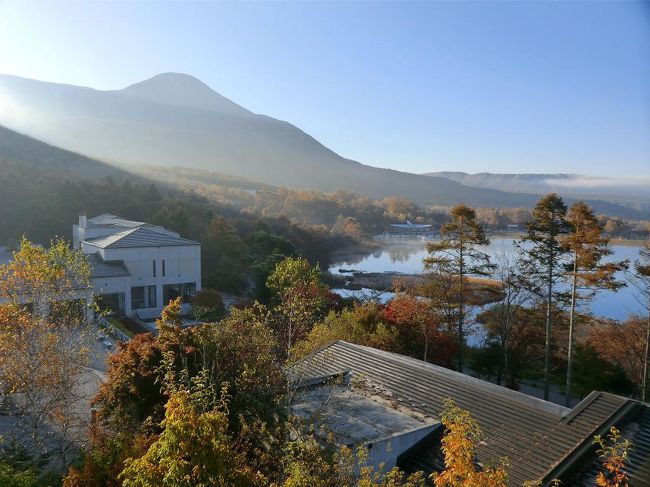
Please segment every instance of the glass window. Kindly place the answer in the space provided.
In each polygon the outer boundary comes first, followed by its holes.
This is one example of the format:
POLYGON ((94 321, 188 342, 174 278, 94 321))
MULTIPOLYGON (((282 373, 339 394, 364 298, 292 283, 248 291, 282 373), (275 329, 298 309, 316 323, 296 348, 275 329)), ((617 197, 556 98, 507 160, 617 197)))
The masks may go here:
POLYGON ((154 259, 152 262, 152 276, 155 277, 156 277, 156 262, 154 259))
POLYGON ((182 302, 187 303, 196 293, 196 282, 187 283, 169 284, 163 286, 163 299, 165 303, 169 303, 169 301, 173 300, 180 296, 182 297, 182 302))
POLYGON ((165 261, 163 258, 162 263, 162 276, 164 277, 166 274, 166 270, 165 261))
POLYGON ((131 288, 131 304, 132 309, 136 309, 156 307, 156 288, 155 284, 150 286, 139 286, 131 288))
POLYGON ((144 286, 131 287, 131 303, 133 309, 137 309, 144 308, 144 286))
POLYGON ((103 311, 108 313, 108 315, 122 315, 124 312, 124 293, 111 293, 107 294, 97 295, 97 299, 99 308, 103 311))
POLYGON ((157 306, 156 299, 156 286, 154 285, 150 285, 152 286, 147 286, 148 294, 148 307, 155 307, 157 306))

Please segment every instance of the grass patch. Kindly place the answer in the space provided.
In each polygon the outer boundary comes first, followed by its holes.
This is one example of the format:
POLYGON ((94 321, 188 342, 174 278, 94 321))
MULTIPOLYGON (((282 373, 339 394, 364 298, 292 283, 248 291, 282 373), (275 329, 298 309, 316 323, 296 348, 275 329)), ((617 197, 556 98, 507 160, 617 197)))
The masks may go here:
POLYGON ((134 335, 134 333, 132 332, 124 326, 119 318, 113 317, 108 317, 107 320, 114 328, 120 331, 125 334, 125 335, 131 339, 134 335))

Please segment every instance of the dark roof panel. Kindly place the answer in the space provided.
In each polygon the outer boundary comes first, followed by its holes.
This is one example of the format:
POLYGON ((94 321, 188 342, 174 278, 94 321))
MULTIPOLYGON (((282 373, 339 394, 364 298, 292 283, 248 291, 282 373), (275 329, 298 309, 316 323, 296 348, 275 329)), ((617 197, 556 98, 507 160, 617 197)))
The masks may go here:
POLYGON ((104 261, 98 253, 87 255, 87 259, 91 267, 91 278, 96 278, 119 277, 130 276, 130 273, 122 260, 114 261, 104 261))
MULTIPOLYGON (((305 379, 343 370, 378 385, 392 399, 433 418, 437 418, 442 410, 444 400, 451 397, 459 407, 470 411, 483 431, 486 440, 477 448, 478 460, 484 463, 497 464, 501 458, 508 457, 510 464, 508 471, 511 485, 521 486, 525 481, 540 479, 584 441, 594 431, 619 410, 626 400, 610 394, 599 394, 589 398, 587 403, 579 405, 577 413, 572 415, 570 409, 412 358, 341 341, 337 341, 305 358, 293 367, 292 372, 296 378, 305 379)), ((436 451, 423 449, 408 456, 404 467, 419 465, 429 472, 438 466, 440 458, 436 451)))

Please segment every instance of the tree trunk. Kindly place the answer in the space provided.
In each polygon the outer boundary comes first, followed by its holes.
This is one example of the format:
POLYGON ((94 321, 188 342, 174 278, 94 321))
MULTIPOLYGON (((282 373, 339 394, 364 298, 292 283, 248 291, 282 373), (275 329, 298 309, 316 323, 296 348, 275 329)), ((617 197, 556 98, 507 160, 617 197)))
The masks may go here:
POLYGON ((425 345, 424 350, 424 354, 423 361, 426 362, 427 362, 428 350, 428 338, 427 333, 425 328, 424 332, 425 336, 424 337, 424 343, 425 345))
POLYGON ((509 367, 508 352, 508 334, 510 322, 510 302, 508 302, 506 310, 506 314, 504 322, 503 338, 502 342, 503 354, 503 377, 504 383, 507 387, 508 381, 508 376, 509 372, 508 367, 509 367))
POLYGON ((460 250, 459 281, 459 293, 458 297, 459 305, 458 330, 458 334, 459 346, 458 356, 459 372, 463 373, 463 347, 464 343, 463 334, 463 325, 464 321, 463 306, 464 305, 463 300, 464 295, 463 284, 463 275, 464 271, 463 264, 463 251, 462 246, 460 250))
POLYGON ((292 344, 292 320, 291 316, 289 316, 288 325, 288 342, 287 353, 287 357, 289 357, 292 344))
POLYGON ((550 369, 551 336, 552 320, 552 294, 553 272, 553 256, 551 253, 551 263, 548 270, 547 293, 546 333, 545 348, 544 386, 544 399, 548 401, 549 395, 550 369))
POLYGON ((650 298, 648 298, 648 325, 646 329, 645 342, 645 362, 643 370, 643 381, 641 393, 641 399, 644 403, 648 401, 648 380, 650 380, 648 376, 650 373, 650 298))
POLYGON ((572 391, 573 369, 573 347, 574 341, 573 337, 574 333, 575 323, 576 294, 577 282, 577 251, 574 255, 574 261, 572 281, 571 302, 569 327, 567 367, 566 397, 565 402, 566 406, 570 406, 570 403, 572 391))

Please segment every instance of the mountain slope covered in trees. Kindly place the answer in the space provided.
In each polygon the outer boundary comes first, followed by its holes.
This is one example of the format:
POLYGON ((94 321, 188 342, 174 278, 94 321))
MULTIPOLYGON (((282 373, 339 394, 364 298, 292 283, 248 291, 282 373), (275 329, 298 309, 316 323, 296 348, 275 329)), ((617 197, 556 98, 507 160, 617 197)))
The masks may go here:
MULTIPOLYGON (((333 252, 357 243, 351 236, 330 233, 326 229, 297 224, 282 215, 269 215, 262 212, 245 212, 228 204, 209 199, 173 184, 159 181, 51 146, 4 128, 0 127, 0 195, 0 244, 15 247, 23 235, 34 242, 47 245, 57 235, 69 240, 72 226, 81 211, 94 215, 107 212, 168 227, 203 244, 203 285, 229 291, 242 291, 247 276, 261 285, 277 260, 286 255, 301 255, 326 267, 333 252)), ((242 179, 212 175, 224 187, 246 189, 251 183, 242 179)), ((264 286, 258 285, 256 293, 264 293, 264 286)))
POLYGON ((389 196, 406 196, 420 204, 450 205, 462 201, 470 205, 499 207, 532 206, 535 197, 488 189, 476 189, 441 178, 429 178, 393 170, 374 168, 342 157, 293 125, 267 116, 254 114, 221 96, 190 75, 166 73, 118 91, 100 91, 89 88, 42 82, 0 74, 0 124, 55 145, 102 160, 134 164, 151 164, 200 168, 248 178, 264 183, 291 188, 305 188, 327 191, 342 189, 363 194, 375 200, 389 196))

